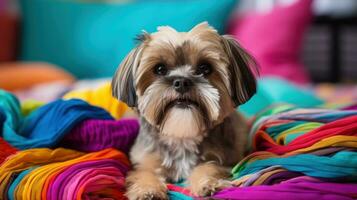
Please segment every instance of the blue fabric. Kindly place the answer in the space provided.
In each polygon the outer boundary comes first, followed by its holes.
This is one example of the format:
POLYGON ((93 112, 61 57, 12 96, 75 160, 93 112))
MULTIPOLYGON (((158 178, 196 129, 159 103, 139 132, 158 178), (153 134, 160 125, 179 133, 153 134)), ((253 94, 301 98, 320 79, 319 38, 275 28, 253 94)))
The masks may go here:
POLYGON ((241 177, 245 175, 257 172, 268 167, 277 165, 290 171, 300 172, 306 175, 314 177, 329 178, 340 178, 347 177, 357 181, 357 152, 341 151, 330 157, 324 156, 320 156, 309 154, 303 154, 287 157, 281 157, 269 158, 261 160, 254 161, 246 165, 244 169, 240 172, 237 178, 241 177))
POLYGON ((90 105, 84 101, 78 99, 64 100, 58 100, 41 107, 31 113, 31 114, 23 118, 20 112, 20 104, 14 96, 10 94, 0 90, 0 108, 1 112, 5 113, 6 117, 5 123, 2 124, 2 137, 13 146, 19 149, 24 149, 46 147, 52 147, 56 145, 59 140, 77 124, 86 119, 94 118, 97 119, 113 119, 113 117, 107 112, 101 108, 90 105))
POLYGON ((319 106, 325 102, 319 98, 310 91, 306 89, 300 88, 282 79, 276 78, 263 78, 258 80, 257 93, 247 102, 238 108, 240 111, 247 116, 252 116, 256 114, 263 109, 273 104, 284 103, 292 104, 303 108, 319 106))
POLYGON ((11 184, 8 191, 8 199, 11 200, 15 200, 14 193, 17 186, 24 177, 28 174, 35 169, 37 168, 35 167, 31 167, 33 168, 30 168, 21 172, 15 179, 11 184))
POLYGON ((21 5, 23 20, 21 58, 25 60, 42 60, 57 64, 72 73, 79 78, 88 78, 109 76, 113 75, 118 65, 124 57, 134 46, 134 38, 144 30, 151 32, 155 31, 157 26, 170 25, 180 31, 187 31, 200 22, 207 21, 220 32, 224 32, 226 21, 238 0, 198 0, 142 1, 133 1, 117 3, 98 3, 69 0, 21 0, 21 5))

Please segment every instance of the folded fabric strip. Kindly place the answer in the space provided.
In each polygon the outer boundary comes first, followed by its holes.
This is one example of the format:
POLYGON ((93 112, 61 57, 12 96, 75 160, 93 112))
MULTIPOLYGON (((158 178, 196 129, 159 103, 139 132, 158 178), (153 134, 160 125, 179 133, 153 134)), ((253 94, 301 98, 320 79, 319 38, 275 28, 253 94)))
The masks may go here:
POLYGON ((63 99, 81 99, 87 102, 92 105, 100 107, 108 111, 114 118, 119 119, 122 117, 129 108, 126 104, 116 99, 112 96, 111 85, 109 82, 105 84, 104 84, 98 88, 93 90, 92 89, 82 90, 75 90, 68 93, 63 96, 63 99))
POLYGON ((185 188, 178 185, 171 184, 167 184, 168 194, 170 199, 173 200, 192 200, 194 199, 191 195, 190 191, 185 188))
POLYGON ((125 119, 117 121, 109 120, 103 120, 89 119, 91 120, 86 120, 80 123, 67 134, 64 137, 59 145, 59 146, 76 150, 88 152, 98 151, 103 149, 112 147, 127 153, 129 152, 129 149, 135 140, 139 130, 139 122, 135 119, 125 119))
POLYGON ((320 141, 309 147, 290 152, 282 155, 278 155, 265 151, 258 151, 251 154, 247 156, 236 165, 233 169, 233 173, 240 168, 245 166, 247 163, 257 161, 255 160, 269 159, 267 158, 278 157, 283 158, 303 153, 307 153, 316 155, 325 156, 335 153, 339 151, 347 151, 357 149, 357 136, 332 136, 334 137, 327 138, 320 141))
POLYGON ((81 100, 58 100, 41 107, 30 114, 25 118, 21 115, 19 103, 15 97, 10 94, 0 90, 0 110, 5 113, 6 119, 2 126, 3 127, 2 136, 5 140, 15 147, 21 149, 25 149, 43 147, 52 147, 56 145, 61 138, 77 124, 86 119, 94 118, 97 119, 114 119, 106 111, 98 107, 92 106, 81 100))
POLYGON ((328 178, 333 178, 348 177, 354 180, 357 180, 357 152, 342 151, 337 153, 330 157, 322 156, 318 156, 310 154, 302 154, 286 157, 278 157, 272 153, 266 152, 265 155, 262 151, 260 155, 254 157, 255 161, 249 161, 242 164, 236 166, 232 171, 234 178, 238 178, 248 174, 254 173, 265 168, 277 165, 282 167, 288 170, 296 172, 300 172, 306 175, 315 177, 328 178))
MULTIPOLYGON (((337 135, 356 135, 357 125, 356 120, 357 122, 357 112, 343 111, 339 111, 341 118, 325 124, 313 123, 308 123, 307 120, 301 119, 303 121, 293 121, 290 117, 286 117, 293 112, 291 111, 279 114, 271 117, 264 117, 255 122, 253 129, 256 132, 251 132, 252 143, 255 150, 265 150, 280 154, 308 147, 319 141, 319 140, 337 135), (287 144, 280 141, 285 139, 286 137, 290 137, 287 144), (277 131, 281 134, 276 134, 277 131)), ((311 116, 317 114, 310 111, 311 116)), ((325 117, 330 114, 326 114, 325 117)))
POLYGON ((6 196, 6 193, 9 200, 14 200, 14 196, 13 195, 17 186, 22 179, 33 170, 37 167, 33 167, 28 169, 27 169, 19 173, 14 180, 8 182, 12 184, 11 185, 9 184, 10 187, 9 188, 7 192, 5 189, 4 193, 6 196))
POLYGON ((306 148, 323 139, 337 135, 346 135, 357 136, 357 114, 356 116, 352 116, 337 120, 326 124, 318 128, 312 130, 298 137, 285 146, 279 145, 274 141, 270 139, 266 140, 269 136, 266 136, 264 131, 258 131, 254 138, 255 142, 254 142, 256 150, 264 150, 279 154, 283 154, 289 152, 298 150, 302 148, 306 148))
POLYGON ((348 183, 350 184, 324 182, 320 180, 309 177, 298 177, 275 185, 267 186, 236 187, 225 189, 216 193, 213 197, 215 199, 233 199, 246 200, 250 199, 259 200, 274 200, 278 199, 301 200, 319 199, 330 200, 351 200, 357 198, 357 184, 348 183))
POLYGON ((281 171, 272 173, 273 174, 266 174, 266 178, 265 176, 264 179, 261 180, 257 179, 261 182, 256 182, 252 185, 272 185, 277 184, 282 182, 296 177, 303 176, 303 174, 296 172, 295 172, 284 170, 281 171))
MULTIPOLYGON (((10 186, 12 185, 8 184, 3 190, 2 192, 5 196, 4 195, 1 199, 7 200, 8 199, 6 195, 11 188, 10 186)), ((12 174, 8 182, 11 183, 14 181, 16 181, 16 180, 20 173, 16 173, 12 174)))
MULTIPOLYGON (((61 193, 65 196, 53 199, 75 199, 80 200, 84 196, 101 196, 106 198, 121 199, 123 198, 124 183, 124 178, 129 166, 129 162, 124 154, 114 149, 106 149, 98 152, 86 154, 78 158, 59 163, 53 163, 37 168, 24 177, 17 187, 15 193, 16 199, 24 198, 33 199, 46 199, 46 197, 54 197, 48 194, 50 191, 56 193, 55 189, 66 189, 61 193), (50 183, 54 181, 63 173, 72 173, 66 170, 72 170, 75 165, 81 165, 77 167, 77 176, 71 177, 72 179, 66 183, 70 183, 68 187, 60 188, 54 186, 50 183), (96 161, 98 162, 84 163, 89 161, 96 161), (109 170, 104 173, 105 169, 109 170), (111 170, 107 168, 111 166, 111 170), (78 181, 78 185, 74 184, 78 181), (87 173, 85 177, 82 176, 87 173)), ((59 183, 59 185, 65 186, 66 182, 65 183, 59 183)))
MULTIPOLYGON (((86 195, 88 196, 94 193, 104 196, 106 194, 116 194, 112 197, 118 196, 118 193, 123 193, 124 177, 125 173, 127 169, 121 163, 116 160, 110 159, 102 159, 104 160, 89 161, 76 164, 71 166, 54 178, 53 182, 50 182, 48 188, 46 185, 47 190, 43 190, 42 193, 48 200, 53 199, 53 200, 60 199, 82 199, 82 197, 86 195)), ((105 196, 109 197, 108 195, 105 196)))
POLYGON ((59 149, 52 150, 48 149, 31 149, 17 152, 17 153, 9 157, 8 157, 7 161, 3 163, 0 167, 0 198, 6 199, 7 194, 3 192, 5 192, 5 188, 9 187, 9 184, 11 184, 11 178, 14 174, 19 173, 32 167, 37 166, 45 165, 50 163, 66 161, 72 159, 79 157, 83 155, 83 153, 77 151, 65 149, 59 149))
MULTIPOLYGON (((339 119, 351 116, 357 116, 357 111, 343 111, 323 109, 298 109, 291 105, 283 104, 277 104, 279 105, 274 105, 264 110, 255 117, 253 126, 250 132, 250 139, 259 130, 264 130, 269 133, 272 138, 276 137, 276 134, 286 130, 287 129, 299 124, 303 124, 309 122, 313 122, 323 124, 335 121, 339 119)), ((314 129, 316 127, 312 127, 310 130, 314 129)))
POLYGON ((124 185, 124 177, 129 168, 129 162, 125 155, 117 150, 110 148, 98 152, 85 154, 71 150, 59 148, 54 150, 44 149, 38 149, 26 150, 12 156, 4 165, 0 167, 1 179, 1 186, 6 185, 10 185, 10 189, 8 190, 8 194, 1 194, 2 198, 6 195, 11 199, 94 199, 98 197, 104 198, 123 199, 124 185), (20 173, 15 180, 11 182, 6 178, 15 172, 20 173))

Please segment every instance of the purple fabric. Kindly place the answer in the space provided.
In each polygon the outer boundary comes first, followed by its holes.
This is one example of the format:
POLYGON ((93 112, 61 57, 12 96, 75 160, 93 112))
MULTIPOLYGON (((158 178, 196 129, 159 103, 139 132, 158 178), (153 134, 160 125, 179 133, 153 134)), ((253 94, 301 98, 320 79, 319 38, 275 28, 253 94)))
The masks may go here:
POLYGON ((265 180, 264 181, 262 185, 271 185, 279 183, 283 181, 285 181, 299 176, 303 176, 303 174, 298 172, 288 171, 283 171, 274 174, 270 176, 265 180))
POLYGON ((102 150, 108 148, 115 148, 124 152, 127 153, 135 140, 137 136, 139 129, 139 122, 135 119, 123 119, 118 121, 108 120, 99 120, 92 119, 84 121, 77 126, 68 134, 64 137, 60 144, 60 147, 63 147, 77 150, 87 152, 92 152, 102 150))
POLYGON ((236 187, 225 189, 215 194, 212 198, 219 199, 233 199, 246 200, 244 199, 267 200, 285 199, 294 200, 309 200, 313 199, 326 200, 351 200, 357 198, 357 184, 330 183, 321 181, 310 177, 303 176, 303 177, 294 178, 276 185, 266 186, 258 186, 244 187, 240 188, 236 187))
MULTIPOLYGON (((49 186, 47 195, 47 199, 63 199, 64 196, 73 195, 74 197, 77 192, 78 188, 68 188, 68 185, 74 181, 77 183, 78 187, 83 186, 83 183, 80 183, 92 177, 92 178, 99 175, 107 175, 109 179, 111 177, 122 178, 124 181, 124 177, 128 170, 128 168, 124 165, 118 161, 111 159, 100 160, 88 161, 76 164, 69 167, 56 177, 56 178, 49 186), (72 190, 69 195, 69 189, 72 190)), ((110 187, 107 184, 106 187, 110 187)), ((120 183, 116 185, 121 185, 120 183)))
POLYGON ((344 108, 341 110, 357 110, 357 103, 352 105, 351 105, 344 108))

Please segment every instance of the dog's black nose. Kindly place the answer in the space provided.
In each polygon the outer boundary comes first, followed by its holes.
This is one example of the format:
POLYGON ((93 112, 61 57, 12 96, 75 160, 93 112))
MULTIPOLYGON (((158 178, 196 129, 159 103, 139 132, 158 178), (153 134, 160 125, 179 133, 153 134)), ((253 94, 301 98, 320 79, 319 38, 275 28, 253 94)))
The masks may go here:
POLYGON ((190 91, 189 90, 192 85, 192 81, 186 78, 185 78, 179 77, 181 78, 177 78, 173 80, 173 86, 176 91, 182 94, 188 92, 186 91, 190 91))

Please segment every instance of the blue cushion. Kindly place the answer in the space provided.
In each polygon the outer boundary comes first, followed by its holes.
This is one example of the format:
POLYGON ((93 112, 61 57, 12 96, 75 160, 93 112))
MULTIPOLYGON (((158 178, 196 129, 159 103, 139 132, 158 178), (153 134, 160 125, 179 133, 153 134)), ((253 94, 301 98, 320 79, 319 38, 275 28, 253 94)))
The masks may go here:
POLYGON ((122 3, 88 3, 71 0, 20 0, 23 19, 23 25, 21 55, 21 60, 38 60, 47 61, 59 65, 79 78, 89 78, 109 76, 113 75, 118 65, 127 53, 132 49, 135 44, 134 38, 143 30, 150 32, 155 31, 158 25, 169 25, 180 31, 190 30, 194 25, 206 20, 222 34, 226 22, 237 0, 199 0, 137 1, 122 3))

